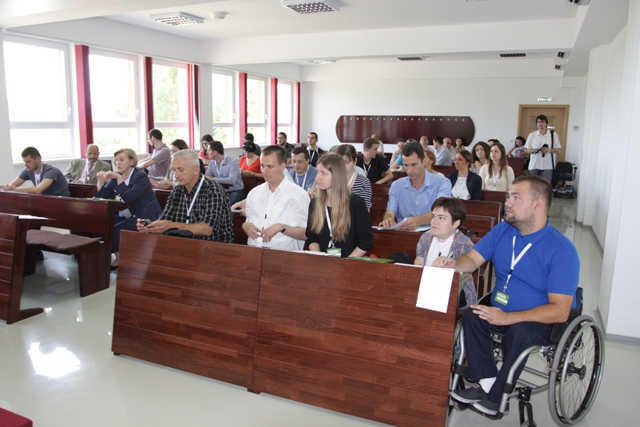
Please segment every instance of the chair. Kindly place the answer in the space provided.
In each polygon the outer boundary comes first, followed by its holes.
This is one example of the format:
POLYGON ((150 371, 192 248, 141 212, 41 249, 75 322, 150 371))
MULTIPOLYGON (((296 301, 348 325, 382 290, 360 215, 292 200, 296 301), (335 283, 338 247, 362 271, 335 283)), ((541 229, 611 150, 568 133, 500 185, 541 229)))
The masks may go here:
POLYGON ((555 174, 557 178, 556 184, 553 189, 553 193, 555 197, 571 198, 575 198, 575 187, 566 183, 569 181, 574 181, 577 168, 572 163, 566 162, 558 162, 556 165, 555 174))
MULTIPOLYGON (((565 426, 577 423, 586 416, 594 402, 600 386, 604 361, 604 338, 602 330, 592 317, 582 314, 582 289, 578 287, 577 298, 580 306, 572 311, 567 322, 554 326, 551 338, 552 344, 547 346, 532 346, 521 353, 510 371, 504 390, 500 410, 496 416, 481 415, 491 419, 502 419, 509 397, 517 397, 521 426, 535 426, 532 407, 530 400, 531 394, 535 394, 548 390, 548 403, 552 418, 558 426, 565 426), (547 361, 544 371, 526 365, 523 371, 546 380, 542 385, 520 378, 514 384, 513 379, 516 368, 531 355, 539 353, 547 361)), ((450 390, 464 388, 464 377, 469 377, 468 368, 463 364, 465 357, 465 344, 462 323, 457 324, 450 390)), ((502 359, 501 336, 493 335, 496 364, 502 359)), ((463 404, 450 399, 454 409, 461 410, 470 409, 477 411, 470 405, 463 404)))

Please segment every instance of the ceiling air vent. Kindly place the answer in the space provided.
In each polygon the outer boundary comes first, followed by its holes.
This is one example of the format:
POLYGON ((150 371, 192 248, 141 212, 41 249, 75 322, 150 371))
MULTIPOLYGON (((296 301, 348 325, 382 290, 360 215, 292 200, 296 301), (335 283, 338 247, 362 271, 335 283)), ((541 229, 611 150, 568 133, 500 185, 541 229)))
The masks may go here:
POLYGON ((526 54, 524 53, 502 53, 501 52, 500 57, 505 58, 511 58, 522 57, 526 57, 526 54))
POLYGON ((399 57, 396 59, 399 59, 401 61, 421 61, 425 59, 422 57, 399 57))
POLYGON ((320 1, 306 0, 283 0, 282 5, 298 13, 303 14, 313 13, 328 12, 339 11, 338 5, 329 0, 320 1))

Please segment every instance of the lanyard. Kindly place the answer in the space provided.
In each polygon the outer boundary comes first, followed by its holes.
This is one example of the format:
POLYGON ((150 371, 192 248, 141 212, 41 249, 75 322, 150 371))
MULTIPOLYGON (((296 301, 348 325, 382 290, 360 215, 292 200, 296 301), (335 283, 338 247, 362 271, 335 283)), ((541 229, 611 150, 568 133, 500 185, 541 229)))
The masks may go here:
POLYGON ((299 179, 299 175, 296 174, 296 182, 298 185, 299 186, 304 189, 305 183, 306 183, 306 179, 308 172, 308 168, 306 173, 305 171, 303 182, 302 180, 302 184, 300 184, 299 179))
POLYGON ((355 180, 356 176, 356 172, 353 172, 351 177, 348 183, 348 188, 351 188, 352 185, 355 180))
MULTIPOLYGON (((203 177, 202 177, 195 194, 194 195, 190 205, 187 210, 187 219, 186 223, 189 224, 189 222, 190 214, 193 208, 195 202, 200 190, 205 178, 203 177)), ((186 196, 185 194, 185 198, 186 200, 186 196)))
POLYGON ((313 162, 314 157, 317 153, 317 150, 314 150, 308 149, 310 157, 310 162, 313 162))
POLYGON ((334 244, 332 238, 332 228, 330 216, 327 205, 326 207, 325 205, 325 210, 326 218, 328 225, 330 235, 330 239, 329 243, 328 248, 333 248, 334 246, 334 244))
POLYGON ((367 177, 369 176, 369 172, 371 168, 372 164, 372 162, 371 160, 367 169, 367 167, 366 163, 364 161, 364 157, 362 158, 363 162, 362 163, 367 175, 367 177))
POLYGON ((494 186, 494 191, 496 190, 498 175, 494 172, 496 171, 492 171, 493 173, 493 178, 492 176, 493 180, 494 186))
POLYGON ((223 156, 223 158, 220 164, 218 166, 218 164, 214 159, 214 161, 216 168, 216 175, 217 177, 221 177, 221 167, 224 162, 226 156, 223 156))
POLYGON ((506 293, 507 287, 512 274, 515 267, 521 259, 531 247, 533 243, 528 243, 526 247, 521 251, 517 258, 515 256, 515 248, 516 236, 513 236, 512 245, 512 257, 510 271, 507 277, 504 287, 503 292, 506 293))

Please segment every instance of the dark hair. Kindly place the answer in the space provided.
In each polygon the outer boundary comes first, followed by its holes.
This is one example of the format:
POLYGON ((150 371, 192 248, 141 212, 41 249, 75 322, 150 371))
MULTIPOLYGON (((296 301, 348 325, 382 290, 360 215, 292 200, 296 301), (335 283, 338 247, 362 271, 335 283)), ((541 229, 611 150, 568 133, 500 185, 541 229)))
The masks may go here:
POLYGON ((467 162, 469 164, 471 164, 473 162, 471 154, 470 152, 466 150, 462 150, 458 152, 457 151, 456 155, 460 154, 467 162))
MULTIPOLYGON (((506 161, 506 151, 504 146, 500 143, 496 143, 491 148, 495 147, 501 152, 501 157, 498 163, 499 169, 498 178, 504 175, 506 178, 506 170, 507 166, 506 161)), ((494 164, 493 160, 489 157, 488 177, 492 177, 494 173, 493 168, 493 164, 494 164)))
POLYGON ((357 159, 357 154, 355 148, 350 144, 341 144, 336 150, 336 154, 337 154, 344 157, 345 156, 349 157, 354 163, 357 159))
POLYGON ((318 139, 318 136, 316 132, 309 132, 309 135, 314 135, 317 142, 318 139))
POLYGON ((287 162, 287 154, 285 149, 278 145, 270 145, 263 149, 262 151, 262 155, 265 156, 276 154, 277 156, 278 164, 282 164, 287 162))
POLYGON ((181 139, 175 139, 170 145, 177 147, 180 150, 188 149, 189 147, 185 141, 181 139))
MULTIPOLYGON (((519 140, 522 141, 523 145, 526 144, 526 141, 524 137, 520 136, 519 136, 514 139, 517 141, 519 140)), ((517 147, 517 144, 516 145, 517 147)))
POLYGON ((489 142, 493 142, 494 146, 496 144, 500 144, 500 141, 498 139, 494 139, 492 138, 487 141, 487 144, 489 145, 491 144, 488 144, 489 142))
POLYGON ((250 133, 246 133, 244 136, 244 140, 253 142, 254 140, 254 135, 250 133))
POLYGON ((457 220, 461 221, 458 228, 464 224, 466 217, 466 207, 464 203, 461 199, 456 198, 440 197, 433 202, 431 209, 432 213, 436 208, 441 208, 450 214, 452 218, 452 224, 457 220))
POLYGON ((548 124, 548 119, 546 115, 541 114, 536 117, 536 124, 538 120, 539 120, 543 121, 548 124))
POLYGON ((219 141, 210 141, 212 142, 208 142, 208 144, 211 150, 214 151, 218 152, 219 154, 224 155, 224 148, 223 144, 219 141))
POLYGON ((148 134, 149 138, 151 138, 152 137, 161 141, 163 136, 161 131, 157 129, 153 128, 155 129, 150 130, 148 134))
POLYGON ((407 142, 407 139, 401 138, 399 139, 397 139, 396 144, 402 142, 407 142))
POLYGON ((285 132, 279 132, 278 135, 280 135, 284 136, 285 139, 287 139, 287 136, 285 132))
POLYGON ((474 162, 479 160, 476 153, 476 149, 478 145, 482 147, 485 153, 485 158, 489 160, 490 148, 485 142, 479 140, 473 148, 472 158, 474 162))
POLYGON ((200 142, 202 142, 201 143, 206 141, 207 142, 212 142, 214 141, 213 137, 209 134, 204 134, 206 135, 203 135, 200 142))
POLYGON ((444 142, 443 137, 439 136, 436 136, 434 139, 434 143, 436 142, 440 144, 443 144, 444 142))
POLYGON ((379 141, 373 138, 366 138, 363 142, 363 149, 370 149, 375 145, 379 145, 380 143, 379 141))
POLYGON ((546 206, 548 211, 552 201, 553 191, 550 183, 545 179, 539 176, 535 175, 521 175, 515 179, 512 184, 517 184, 523 182, 529 182, 531 195, 535 201, 537 199, 542 199, 546 206))
POLYGON ((402 157, 408 157, 415 153, 421 161, 423 160, 425 155, 424 153, 424 149, 420 143, 416 142, 407 142, 402 149, 402 157))
POLYGON ((257 151, 255 143, 252 141, 245 141, 243 145, 243 150, 244 150, 248 152, 254 153, 257 151))
POLYGON ((33 158, 34 159, 41 156, 38 150, 34 147, 27 147, 22 151, 21 155, 23 158, 29 156, 33 158))
POLYGON ((305 159, 308 160, 310 159, 309 153, 306 147, 302 146, 296 146, 292 151, 292 155, 304 154, 305 159))

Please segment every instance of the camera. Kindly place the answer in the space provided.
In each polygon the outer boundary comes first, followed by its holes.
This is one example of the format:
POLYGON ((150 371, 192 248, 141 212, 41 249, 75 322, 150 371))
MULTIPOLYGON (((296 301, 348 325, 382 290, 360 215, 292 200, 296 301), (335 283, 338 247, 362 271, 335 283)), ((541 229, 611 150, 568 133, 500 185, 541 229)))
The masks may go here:
MULTIPOLYGON (((548 144, 544 144, 540 149, 536 150, 536 154, 538 154, 542 149, 543 148, 549 148, 548 144)), ((542 155, 543 159, 544 158, 546 153, 543 152, 542 155)))

